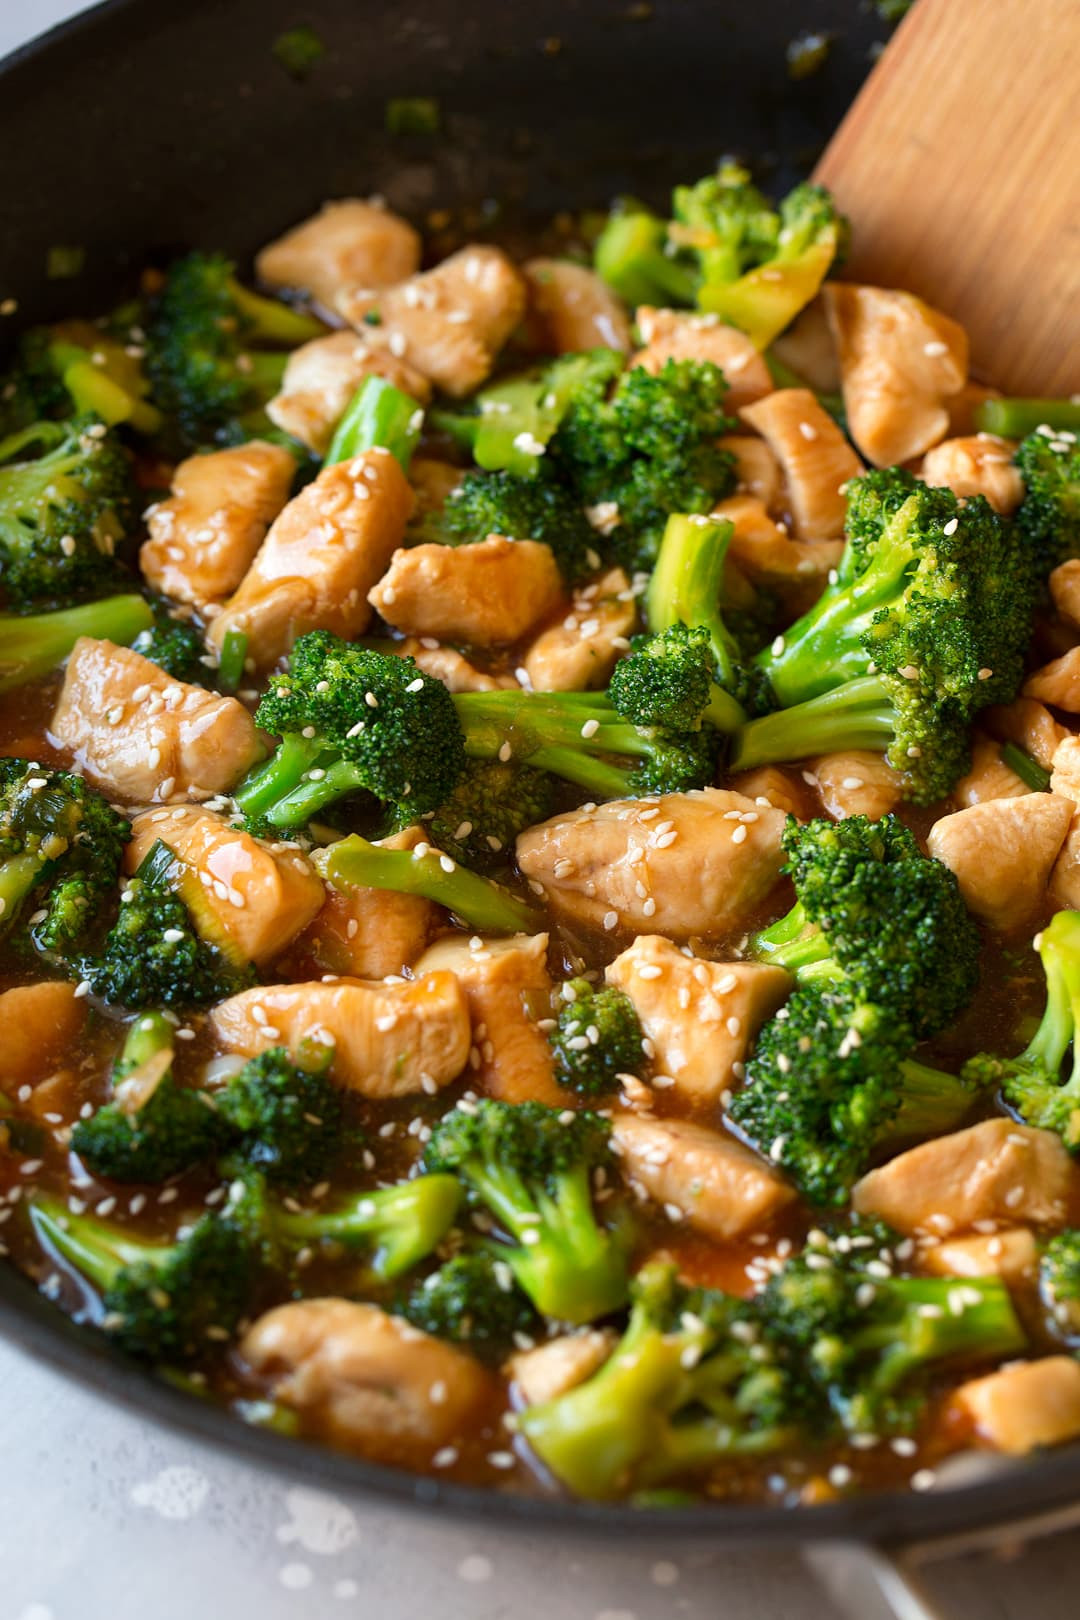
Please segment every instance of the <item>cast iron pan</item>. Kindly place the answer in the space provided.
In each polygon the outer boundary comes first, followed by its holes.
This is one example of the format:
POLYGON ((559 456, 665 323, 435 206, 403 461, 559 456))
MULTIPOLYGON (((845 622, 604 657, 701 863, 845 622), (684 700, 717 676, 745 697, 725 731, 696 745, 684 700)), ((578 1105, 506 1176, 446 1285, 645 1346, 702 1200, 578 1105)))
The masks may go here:
MULTIPOLYGON (((723 153, 755 155, 781 186, 808 168, 863 78, 882 25, 858 0, 654 0, 650 6, 623 0, 402 0, 395 5, 358 0, 111 0, 9 58, 0 70, 6 140, 0 144, 0 192, 7 212, 0 296, 19 301, 11 326, 116 303, 145 261, 195 244, 246 256, 328 197, 377 192, 420 221, 428 209, 500 198, 507 213, 542 217, 561 207, 602 206, 622 191, 661 201, 673 182, 703 172, 723 153), (445 116, 442 137, 388 137, 383 124, 388 97, 438 96, 445 116), (305 82, 292 80, 271 53, 274 39, 300 22, 314 27, 327 51, 305 82), (786 77, 785 48, 807 26, 834 35, 822 72, 797 84, 786 77), (47 280, 46 257, 54 244, 83 249, 84 267, 75 279, 47 280)), ((525 1525, 724 1538, 916 1542, 1053 1512, 1080 1500, 1080 1447, 1068 1448, 976 1483, 927 1495, 885 1493, 796 1511, 718 1506, 652 1511, 506 1496, 404 1474, 253 1428, 160 1382, 53 1308, 14 1268, 0 1266, 0 1321, 8 1339, 125 1405, 286 1474, 328 1486, 525 1525)))

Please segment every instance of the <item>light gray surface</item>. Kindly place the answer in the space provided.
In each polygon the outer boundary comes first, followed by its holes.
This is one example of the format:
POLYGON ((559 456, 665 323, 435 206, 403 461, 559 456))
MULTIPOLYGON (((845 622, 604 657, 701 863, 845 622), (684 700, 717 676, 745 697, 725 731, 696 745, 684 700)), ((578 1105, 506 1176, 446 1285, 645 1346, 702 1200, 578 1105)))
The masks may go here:
MULTIPOLYGON (((64 1382, 10 1347, 0 1345, 4 1457, 0 1544, 0 1620, 214 1620, 227 1615, 274 1620, 323 1620, 336 1614, 388 1620, 433 1613, 441 1620, 728 1620, 834 1620, 835 1612, 792 1552, 711 1551, 706 1545, 641 1548, 575 1540, 569 1544, 410 1515, 295 1488, 161 1430, 64 1382)), ((1074 1620, 1080 1607, 1080 1534, 1045 1542, 1020 1559, 968 1558, 934 1570, 931 1582, 950 1620, 1074 1620)), ((0 0, 0 54, 80 7, 67 0, 0 0)))

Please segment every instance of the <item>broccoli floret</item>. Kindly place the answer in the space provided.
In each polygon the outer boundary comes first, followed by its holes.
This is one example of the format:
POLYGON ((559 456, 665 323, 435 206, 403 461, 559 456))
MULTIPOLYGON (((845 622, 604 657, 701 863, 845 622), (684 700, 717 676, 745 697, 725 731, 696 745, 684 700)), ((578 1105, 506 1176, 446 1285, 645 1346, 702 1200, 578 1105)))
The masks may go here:
POLYGON ((111 640, 120 645, 130 644, 152 621, 151 609, 140 595, 123 595, 43 613, 28 615, 0 614, 0 694, 49 675, 63 663, 80 637, 85 636, 111 640))
POLYGON ((517 539, 532 539, 550 546, 563 577, 572 584, 601 566, 600 540, 572 489, 545 463, 531 478, 520 477, 509 472, 469 473, 447 500, 437 522, 437 540, 451 544, 480 542, 493 533, 517 539))
POLYGON ((76 775, 20 758, 1 758, 0 763, 0 935, 6 932, 29 911, 28 934, 39 951, 63 956, 74 952, 84 945, 115 888, 125 845, 131 836, 129 822, 76 775))
POLYGON ((51 601, 61 605, 115 588, 126 576, 118 551, 136 528, 137 502, 130 457, 111 431, 93 418, 82 417, 65 423, 40 422, 0 442, 0 582, 11 605, 24 611, 51 601))
POLYGON ((629 1325, 609 1358, 592 1377, 563 1395, 524 1410, 514 1424, 546 1467, 579 1497, 603 1499, 689 1477, 725 1460, 766 1454, 793 1444, 806 1422, 803 1378, 785 1369, 760 1334, 753 1305, 711 1290, 684 1287, 677 1279, 675 1267, 654 1261, 634 1277, 629 1325))
POLYGON ((131 1025, 111 1081, 112 1099, 88 1118, 77 1121, 72 1133, 72 1147, 93 1174, 122 1182, 158 1183, 214 1156, 227 1137, 213 1099, 204 1092, 177 1084, 172 1073, 174 1026, 158 1012, 142 1015, 131 1025))
POLYGON ((794 879, 797 903, 782 919, 752 936, 749 955, 785 968, 802 983, 827 984, 846 981, 865 999, 888 1007, 922 1039, 950 1025, 973 996, 978 981, 980 935, 963 902, 955 876, 944 863, 924 855, 911 831, 892 814, 873 822, 861 814, 836 822, 820 818, 801 825, 789 817, 783 837, 787 873, 794 879))
POLYGON ((332 1253, 362 1251, 372 1275, 385 1281, 402 1275, 432 1252, 452 1228, 462 1202, 461 1184, 450 1174, 428 1174, 387 1187, 352 1194, 335 1208, 299 1209, 265 1199, 263 1206, 263 1234, 275 1250, 320 1247, 332 1253))
POLYGON ((186 1234, 170 1243, 136 1239, 126 1230, 87 1213, 73 1214, 61 1199, 40 1195, 30 1202, 30 1217, 38 1239, 85 1278, 101 1294, 103 1330, 131 1354, 155 1361, 181 1361, 201 1358, 231 1337, 246 1311, 260 1267, 260 1251, 240 1199, 232 1198, 220 1213, 204 1214, 186 1234))
POLYGON ((549 1040, 556 1058, 556 1080, 585 1098, 599 1098, 609 1095, 617 1086, 619 1074, 635 1074, 643 1062, 642 1031, 631 999, 614 986, 595 987, 584 979, 574 979, 562 986, 564 1002, 549 1040))
POLYGON ((456 864, 450 857, 432 849, 392 850, 353 834, 316 852, 314 859, 320 875, 333 889, 344 890, 373 888, 422 896, 446 907, 467 926, 486 932, 514 933, 538 927, 537 912, 496 883, 456 864))
POLYGON ((276 1046, 254 1057, 212 1098, 234 1161, 260 1171, 270 1183, 293 1187, 322 1179, 340 1153, 344 1134, 344 1108, 341 1095, 325 1074, 329 1053, 326 1047, 296 1063, 285 1049, 276 1046))
POLYGON ((698 730, 705 721, 726 732, 737 728, 743 717, 741 708, 721 687, 716 679, 717 667, 706 630, 677 623, 656 634, 644 634, 632 637, 630 653, 616 664, 607 693, 621 715, 637 726, 669 726, 684 731, 698 730))
POLYGON ((236 282, 233 264, 222 255, 194 253, 172 264, 152 303, 147 334, 147 367, 156 403, 176 426, 183 449, 247 437, 247 426, 258 428, 261 409, 280 386, 288 350, 326 333, 321 322, 278 301, 254 294, 236 282))
POLYGON ((154 1006, 191 1006, 215 1002, 257 983, 254 971, 217 924, 207 905, 196 873, 160 840, 153 845, 124 889, 116 918, 99 951, 78 960, 77 969, 95 995, 110 1004, 139 1009, 154 1006))
POLYGON ((1044 579, 1061 563, 1080 555, 1080 449, 1075 432, 1060 436, 1040 430, 1032 433, 1021 442, 1016 452, 1015 461, 1025 485, 1025 496, 1014 517, 1017 529, 1030 550, 1032 564, 1039 578, 1044 579))
POLYGON ((787 1172, 812 1204, 831 1207, 845 1203, 853 1184, 885 1146, 945 1133, 960 1126, 984 1091, 981 1081, 966 1073, 959 1078, 913 1060, 914 1040, 908 1028, 891 1012, 857 998, 847 985, 824 990, 811 986, 796 989, 780 1012, 764 1026, 746 1069, 745 1082, 732 1101, 728 1117, 738 1132, 764 1155, 787 1172))
POLYGON ((151 595, 148 600, 154 621, 149 628, 140 632, 132 643, 133 648, 178 681, 201 683, 207 678, 208 669, 204 662, 205 648, 203 634, 190 618, 177 617, 163 597, 151 595))
POLYGON ((920 1278, 898 1275, 897 1239, 880 1228, 862 1231, 857 1227, 834 1238, 812 1232, 804 1251, 791 1259, 769 1281, 758 1303, 764 1339, 816 1386, 841 1429, 849 1435, 882 1434, 911 1431, 925 1410, 928 1381, 943 1362, 991 1361, 1023 1352, 1027 1340, 1001 1278, 968 1280, 959 1295, 953 1278, 920 1278))
POLYGON ((689 254, 669 251, 675 245, 668 240, 668 222, 631 200, 623 199, 611 212, 595 244, 594 262, 597 272, 632 308, 641 305, 660 306, 693 305, 700 275, 689 254))
POLYGON ((526 1295, 517 1287, 510 1266, 483 1248, 462 1252, 415 1285, 401 1307, 401 1314, 418 1329, 439 1338, 472 1345, 506 1347, 520 1334, 532 1334, 538 1326, 537 1313, 526 1295))
POLYGON ((425 1150, 424 1165, 431 1172, 448 1172, 459 1177, 475 1200, 492 1215, 509 1240, 497 1247, 520 1286, 543 1315, 574 1323, 588 1322, 620 1307, 627 1295, 626 1233, 622 1226, 605 1227, 593 1207, 592 1174, 610 1165, 610 1126, 597 1115, 582 1112, 569 1119, 563 1111, 537 1103, 512 1104, 485 1100, 452 1110, 436 1126, 425 1150))
POLYGON ((1039 1271, 1039 1295, 1047 1314, 1051 1331, 1073 1349, 1080 1348, 1080 1230, 1071 1228, 1054 1235, 1047 1243, 1040 1256, 1039 1271))
POLYGON ((369 375, 357 390, 337 426, 324 463, 328 466, 354 457, 373 448, 389 449, 406 473, 420 434, 424 413, 419 402, 378 375, 369 375))
POLYGON ((465 772, 449 797, 424 826, 435 846, 468 868, 481 870, 504 863, 520 832, 548 818, 554 809, 553 782, 548 773, 494 760, 468 762, 465 772))
POLYGON ((53 327, 32 328, 19 339, 12 368, 0 386, 0 422, 5 433, 15 432, 41 420, 90 414, 109 424, 128 423, 136 432, 151 435, 160 430, 161 414, 148 400, 149 386, 138 357, 125 344, 90 322, 68 320, 53 327))
POLYGON ((1004 522, 981 496, 960 503, 950 490, 927 487, 897 468, 851 481, 848 538, 837 574, 815 606, 754 660, 769 682, 782 711, 751 722, 736 739, 730 766, 736 770, 851 748, 881 750, 904 778, 906 797, 927 804, 945 796, 968 764, 968 731, 974 715, 988 704, 1010 702, 1020 682, 1033 609, 1033 579, 1027 552, 1013 526, 1004 522))
POLYGON ((1036 942, 1046 983, 1046 1005, 1039 1027, 1025 1049, 1013 1059, 990 1053, 979 1054, 968 1061, 963 1072, 981 1085, 999 1085, 1005 1101, 1029 1125, 1057 1132, 1071 1151, 1080 1152, 1080 1070, 1075 1059, 1075 1042, 1080 1009, 1080 911, 1060 911, 1038 936, 1036 942))
POLYGON ((287 672, 273 676, 255 717, 259 725, 283 739, 270 760, 253 771, 235 793, 237 803, 244 815, 276 828, 300 827, 335 800, 361 789, 372 794, 391 810, 397 822, 413 821, 442 804, 454 788, 465 766, 461 729, 447 687, 419 669, 414 660, 377 652, 316 630, 300 637, 291 651, 287 672))

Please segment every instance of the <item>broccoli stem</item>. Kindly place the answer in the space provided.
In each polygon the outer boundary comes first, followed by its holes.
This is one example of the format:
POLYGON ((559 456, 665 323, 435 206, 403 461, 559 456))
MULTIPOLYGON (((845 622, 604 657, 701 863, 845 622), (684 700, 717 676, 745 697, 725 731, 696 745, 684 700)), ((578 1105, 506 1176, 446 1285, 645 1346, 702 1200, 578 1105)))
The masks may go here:
POLYGON ((126 421, 139 433, 149 436, 158 433, 163 423, 162 413, 147 400, 139 397, 109 373, 108 366, 109 345, 105 346, 105 364, 95 364, 90 352, 78 345, 58 342, 50 346, 50 359, 60 373, 63 384, 71 397, 77 412, 92 414, 111 426, 126 421))
POLYGON ((463 1194, 457 1178, 448 1174, 429 1174, 395 1186, 359 1195, 341 1211, 294 1212, 283 1208, 274 1211, 273 1234, 300 1246, 328 1241, 349 1249, 372 1249, 371 1268, 377 1277, 388 1279, 401 1275, 432 1251, 451 1228, 459 1210, 463 1194))
POLYGON ((174 1251, 174 1246, 125 1240, 118 1232, 110 1229, 108 1242, 94 1229, 72 1217, 63 1201, 44 1195, 35 1198, 31 1217, 37 1237, 61 1258, 75 1267, 100 1292, 105 1293, 111 1287, 123 1267, 147 1261, 163 1265, 174 1251))
POLYGON ((24 616, 0 615, 0 693, 41 678, 60 665, 82 635, 129 645, 143 631, 153 627, 153 613, 148 603, 139 595, 124 595, 46 613, 24 616))
MULTIPOLYGON (((645 600, 647 622, 651 631, 660 633, 678 623, 707 630, 720 682, 730 684, 736 677, 739 654, 737 643, 723 621, 720 610, 728 549, 734 530, 730 521, 707 517, 676 514, 668 518, 645 600)), ((737 728, 745 718, 740 705, 728 694, 718 687, 703 718, 727 733, 737 728)))
POLYGON ((314 860, 324 880, 336 889, 371 888, 421 896, 446 907, 465 923, 484 932, 509 933, 532 930, 538 925, 537 913, 497 884, 455 864, 450 857, 422 844, 412 851, 383 849, 358 835, 352 835, 315 853, 314 860))
POLYGON ((218 685, 221 692, 232 693, 237 690, 244 672, 248 641, 247 633, 233 627, 227 630, 223 639, 218 671, 218 685))
POLYGON ((977 406, 974 413, 975 424, 979 430, 1008 438, 1022 439, 1046 425, 1056 431, 1080 431, 1080 401, 1073 399, 1019 398, 989 399, 977 406))
POLYGON ((594 756, 607 753, 647 759, 652 745, 648 733, 623 721, 605 697, 588 694, 536 694, 508 691, 456 694, 454 702, 465 733, 465 751, 469 758, 491 760, 509 757, 560 776, 602 797, 620 797, 630 792, 630 773, 594 756))
POLYGON ((122 1051, 113 1073, 114 1084, 121 1081, 164 1051, 173 1052, 175 1039, 175 1026, 161 1013, 151 1012, 140 1015, 129 1027, 122 1051))
POLYGON ((1049 791, 1051 778, 1049 773, 1025 750, 1013 743, 1008 742, 1001 746, 1001 759, 1033 792, 1044 793, 1049 791))
POLYGON ((665 253, 667 231, 665 223, 647 212, 636 210, 611 214, 595 245, 594 265, 601 277, 632 306, 664 302, 687 306, 694 305, 699 276, 665 253))
POLYGON ((1022 1351, 1028 1342, 1011 1303, 1009 1292, 999 1279, 964 1279, 965 1304, 960 1311, 954 1309, 955 1285, 949 1278, 904 1278, 885 1284, 885 1308, 882 1321, 854 1331, 850 1342, 856 1353, 880 1351, 881 1355, 870 1381, 873 1393, 880 1396, 896 1391, 911 1373, 935 1361, 967 1355, 990 1361, 1022 1351), (899 1312, 899 1321, 887 1307, 893 1301, 899 1312))
POLYGON ((895 736, 895 712, 885 684, 878 676, 863 676, 831 691, 750 722, 735 734, 729 765, 733 772, 850 749, 886 752, 895 736))
POLYGON ((327 334, 327 327, 313 315, 295 309, 277 299, 267 298, 252 291, 230 276, 227 280, 228 293, 245 327, 249 329, 246 335, 290 349, 327 334))
POLYGON ((813 978, 836 977, 839 971, 832 960, 828 940, 822 929, 808 922, 803 904, 798 901, 787 914, 769 927, 751 936, 749 956, 782 967, 803 981, 813 978), (820 975, 805 971, 821 964, 828 970, 820 975))
POLYGON ((973 1087, 949 1073, 909 1059, 900 1064, 901 1084, 901 1107, 879 1139, 882 1143, 947 1134, 958 1126, 970 1113, 977 1099, 977 1093, 973 1087))
POLYGON ((370 375, 357 389, 338 424, 323 464, 329 466, 354 457, 372 448, 383 448, 391 452, 406 472, 418 441, 423 420, 423 410, 416 400, 378 375, 370 375))
MULTIPOLYGON (((288 734, 266 763, 253 771, 235 793, 236 804, 244 814, 253 819, 270 818, 270 813, 279 802, 301 786, 306 772, 316 766, 316 761, 323 750, 319 740, 303 738, 297 734, 288 734)), ((274 819, 274 825, 290 825, 286 818, 274 819)))
POLYGON ((43 862, 37 855, 12 855, 0 862, 0 928, 11 922, 42 872, 43 862))

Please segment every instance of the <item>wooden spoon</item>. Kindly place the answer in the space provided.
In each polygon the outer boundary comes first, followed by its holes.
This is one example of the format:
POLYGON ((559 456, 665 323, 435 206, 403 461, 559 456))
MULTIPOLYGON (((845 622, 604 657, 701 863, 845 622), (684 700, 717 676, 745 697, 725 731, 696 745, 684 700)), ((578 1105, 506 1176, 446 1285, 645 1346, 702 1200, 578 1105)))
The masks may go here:
POLYGON ((830 188, 853 223, 852 253, 841 274, 845 279, 910 289, 958 320, 970 334, 973 371, 1010 394, 1061 396, 1080 390, 1080 0, 916 0, 820 161, 814 177, 830 188))

